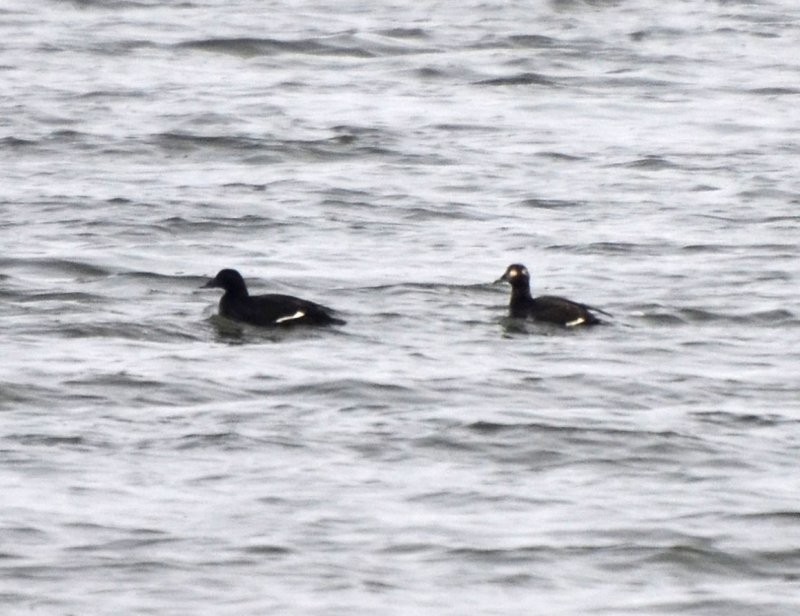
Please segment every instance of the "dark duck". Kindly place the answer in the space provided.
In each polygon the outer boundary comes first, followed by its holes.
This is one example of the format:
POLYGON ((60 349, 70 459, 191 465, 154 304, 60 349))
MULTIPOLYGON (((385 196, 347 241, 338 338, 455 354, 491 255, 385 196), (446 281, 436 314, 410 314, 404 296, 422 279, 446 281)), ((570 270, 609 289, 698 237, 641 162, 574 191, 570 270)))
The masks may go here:
POLYGON ((595 325, 603 322, 592 311, 611 316, 602 310, 561 297, 545 295, 534 298, 531 294, 530 287, 530 275, 526 267, 521 264, 513 264, 508 266, 504 274, 497 282, 503 281, 509 283, 512 289, 509 307, 509 315, 513 318, 530 318, 534 320, 552 323, 568 327, 595 325))
POLYGON ((229 319, 258 326, 281 327, 301 325, 324 326, 346 324, 344 321, 333 316, 334 311, 326 306, 292 296, 279 294, 270 294, 250 296, 245 281, 238 271, 231 269, 223 269, 212 279, 205 284, 202 288, 221 288, 225 291, 219 303, 219 314, 229 319))

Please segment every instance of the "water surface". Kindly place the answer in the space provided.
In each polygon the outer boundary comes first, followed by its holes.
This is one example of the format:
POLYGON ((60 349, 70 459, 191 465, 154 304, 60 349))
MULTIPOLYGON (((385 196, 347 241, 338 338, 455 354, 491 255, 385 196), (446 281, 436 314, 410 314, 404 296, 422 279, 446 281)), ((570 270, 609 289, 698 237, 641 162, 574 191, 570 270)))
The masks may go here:
POLYGON ((0 342, 4 358, 0 372, 0 599, 7 614, 545 614, 796 614, 800 605, 800 518, 797 461, 800 448, 798 266, 798 9, 792 2, 578 2, 434 4, 340 3, 87 1, 7 4, 0 10, 0 239, 0 342), (219 293, 198 288, 222 266, 240 269, 254 292, 291 293, 333 306, 346 315, 348 326, 327 331, 272 332, 232 326, 214 316, 219 293), (528 265, 536 293, 562 294, 612 312, 611 325, 584 331, 511 323, 505 316, 508 290, 494 281, 512 261, 528 265))

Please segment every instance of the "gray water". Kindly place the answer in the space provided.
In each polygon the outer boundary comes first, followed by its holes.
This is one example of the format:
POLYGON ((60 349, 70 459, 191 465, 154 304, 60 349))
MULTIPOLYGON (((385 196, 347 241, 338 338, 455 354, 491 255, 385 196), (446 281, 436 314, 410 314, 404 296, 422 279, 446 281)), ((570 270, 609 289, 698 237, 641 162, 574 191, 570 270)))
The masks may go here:
POLYGON ((800 223, 800 6, 792 0, 639 2, 259 2, 254 0, 6 2, 0 8, 0 349, 0 604, 3 614, 460 614, 647 614, 796 615, 800 609, 800 328, 798 246, 800 223), (215 316, 219 293, 197 288, 224 266, 240 269, 254 292, 286 292, 334 306, 349 323, 332 330, 276 332, 234 326, 215 316), (610 325, 583 331, 507 320, 508 288, 491 283, 514 261, 532 271, 534 293, 561 294, 613 313, 610 325))

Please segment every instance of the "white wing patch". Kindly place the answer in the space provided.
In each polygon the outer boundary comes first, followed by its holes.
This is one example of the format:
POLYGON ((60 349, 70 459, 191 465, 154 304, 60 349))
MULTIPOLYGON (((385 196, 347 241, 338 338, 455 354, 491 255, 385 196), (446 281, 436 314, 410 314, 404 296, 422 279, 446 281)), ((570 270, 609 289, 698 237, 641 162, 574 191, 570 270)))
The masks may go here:
POLYGON ((294 314, 276 319, 275 322, 277 324, 301 318, 307 314, 302 310, 297 310, 294 314))
POLYGON ((581 324, 585 322, 585 318, 581 317, 571 321, 566 322, 565 325, 567 327, 573 327, 581 324))

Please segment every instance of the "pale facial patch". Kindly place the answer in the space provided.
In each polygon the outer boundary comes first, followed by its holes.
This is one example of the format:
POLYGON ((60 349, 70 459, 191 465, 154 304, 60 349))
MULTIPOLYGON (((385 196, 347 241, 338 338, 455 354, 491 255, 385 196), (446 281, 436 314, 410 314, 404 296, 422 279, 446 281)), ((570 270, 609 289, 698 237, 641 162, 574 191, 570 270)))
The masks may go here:
POLYGON ((302 310, 298 310, 292 315, 287 316, 276 319, 275 323, 277 324, 297 319, 304 317, 306 313, 302 310))
POLYGON ((576 319, 565 323, 565 326, 569 327, 573 327, 581 324, 585 322, 585 319, 582 317, 580 317, 576 319))

